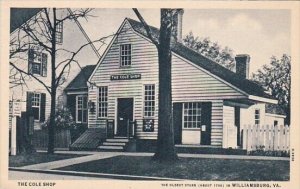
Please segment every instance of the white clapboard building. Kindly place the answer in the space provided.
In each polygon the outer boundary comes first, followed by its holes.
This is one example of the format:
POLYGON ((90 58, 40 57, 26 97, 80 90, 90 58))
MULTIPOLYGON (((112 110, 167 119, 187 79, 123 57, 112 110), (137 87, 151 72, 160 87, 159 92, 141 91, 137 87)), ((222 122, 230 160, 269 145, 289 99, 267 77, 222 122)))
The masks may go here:
MULTIPOLYGON (((112 40, 101 59, 96 66, 91 66, 77 76, 65 90, 68 96, 77 103, 71 103, 75 113, 82 115, 82 106, 78 106, 84 99, 87 104, 85 120, 88 125, 88 130, 71 146, 75 148, 93 148, 112 149, 115 144, 123 138, 129 136, 129 140, 123 140, 129 143, 133 141, 136 150, 146 150, 155 146, 158 132, 158 87, 159 83, 158 74, 158 53, 156 47, 147 36, 145 29, 140 22, 126 18, 118 30, 118 34, 112 40)), ((177 40, 172 46, 172 95, 175 143, 183 145, 193 145, 229 148, 238 148, 241 124, 249 119, 253 119, 253 123, 259 119, 264 119, 258 115, 259 104, 271 103, 276 104, 277 100, 266 93, 263 88, 248 79, 250 57, 246 55, 237 55, 236 60, 236 73, 225 68, 215 62, 184 46, 181 42, 182 13, 178 18, 176 36, 177 40), (251 106, 258 106, 253 112, 251 106)), ((159 29, 150 27, 156 38, 159 34, 159 29)))

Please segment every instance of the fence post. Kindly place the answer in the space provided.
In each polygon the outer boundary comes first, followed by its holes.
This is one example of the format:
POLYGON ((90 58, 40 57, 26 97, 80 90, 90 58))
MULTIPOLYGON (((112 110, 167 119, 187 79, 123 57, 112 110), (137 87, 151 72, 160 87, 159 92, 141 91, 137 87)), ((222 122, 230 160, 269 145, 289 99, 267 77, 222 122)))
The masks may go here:
POLYGON ((252 143, 252 134, 253 134, 252 130, 252 126, 250 125, 248 125, 248 131, 247 136, 248 134, 247 138, 247 142, 248 140, 247 145, 247 152, 250 151, 251 151, 252 143))
POLYGON ((278 125, 274 125, 274 151, 277 151, 278 149, 278 125))
POLYGON ((270 150, 270 133, 269 130, 270 132, 269 128, 270 130, 269 125, 266 125, 265 140, 265 150, 268 150, 266 151, 270 150))
POLYGON ((265 140, 265 127, 267 126, 263 125, 262 124, 261 131, 261 146, 262 144, 264 146, 264 150, 266 145, 265 140))
POLYGON ((284 129, 283 125, 280 125, 279 130, 279 149, 280 151, 284 150, 283 143, 283 139, 284 129))
POLYGON ((17 117, 15 116, 13 116, 11 122, 12 122, 11 129, 11 155, 16 155, 17 153, 17 140, 16 142, 17 138, 16 136, 17 134, 17 119, 16 121, 17 117))
POLYGON ((290 126, 286 125, 287 130, 286 131, 286 135, 287 143, 286 141, 287 146, 287 150, 289 153, 290 147, 290 126))

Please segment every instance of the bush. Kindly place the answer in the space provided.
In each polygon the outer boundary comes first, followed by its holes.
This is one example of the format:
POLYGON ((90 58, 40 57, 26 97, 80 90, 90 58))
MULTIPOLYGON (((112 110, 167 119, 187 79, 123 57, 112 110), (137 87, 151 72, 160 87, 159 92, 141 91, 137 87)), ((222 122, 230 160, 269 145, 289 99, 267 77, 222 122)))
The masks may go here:
MULTIPOLYGON (((55 128, 58 129, 71 129, 76 127, 76 124, 70 111, 66 108, 59 108, 61 109, 57 109, 55 115, 55 128)), ((43 129, 47 129, 50 123, 50 118, 48 118, 46 122, 42 124, 42 127, 43 129)))
POLYGON ((283 157, 290 157, 290 155, 288 151, 277 151, 269 150, 265 150, 265 146, 258 146, 257 145, 256 150, 250 152, 249 155, 258 156, 268 156, 283 157))

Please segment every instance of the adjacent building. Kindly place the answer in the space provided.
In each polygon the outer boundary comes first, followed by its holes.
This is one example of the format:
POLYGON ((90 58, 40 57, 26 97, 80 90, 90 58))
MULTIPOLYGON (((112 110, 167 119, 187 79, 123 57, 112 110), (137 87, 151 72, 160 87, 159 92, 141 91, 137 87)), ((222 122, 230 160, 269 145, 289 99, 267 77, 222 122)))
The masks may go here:
MULTIPOLYGON (((46 44, 47 44, 46 34, 50 31, 45 31, 45 22, 40 20, 46 19, 42 9, 16 9, 12 10, 12 14, 10 39, 11 43, 10 47, 11 53, 17 51, 21 45, 26 50, 16 53, 16 55, 10 57, 10 62, 12 63, 19 69, 30 74, 31 76, 24 74, 21 75, 20 72, 11 65, 10 68, 10 115, 21 115, 21 112, 32 112, 34 119, 34 129, 41 129, 41 126, 48 118, 50 114, 50 95, 43 84, 40 83, 43 82, 46 86, 50 86, 51 82, 51 56, 37 41, 30 38, 21 28, 24 24, 29 25, 34 29, 38 38, 46 44), (21 77, 26 81, 22 84, 21 77)), ((57 73, 63 67, 59 67, 59 63, 71 57, 69 51, 75 51, 84 44, 88 43, 85 35, 83 35, 82 30, 75 22, 67 19, 62 22, 60 19, 71 13, 66 9, 57 9, 57 18, 59 22, 56 33, 57 50, 56 59, 57 73), (74 36, 77 39, 74 41, 74 36)), ((63 106, 65 100, 63 94, 63 90, 80 70, 76 62, 71 64, 69 71, 69 75, 65 73, 57 92, 57 106, 63 106)), ((86 61, 97 62, 98 58, 90 46, 87 46, 77 54, 75 59, 80 64, 85 64, 86 61)), ((52 16, 50 12, 50 18, 52 16)))

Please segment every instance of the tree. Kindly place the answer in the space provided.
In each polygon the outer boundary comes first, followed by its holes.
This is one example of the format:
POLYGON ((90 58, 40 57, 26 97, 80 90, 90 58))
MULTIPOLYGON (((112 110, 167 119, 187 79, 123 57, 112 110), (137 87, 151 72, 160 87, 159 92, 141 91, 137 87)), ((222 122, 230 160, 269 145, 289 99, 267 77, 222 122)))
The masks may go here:
POLYGON ((270 65, 264 65, 262 69, 259 69, 256 74, 255 72, 252 76, 252 79, 258 83, 262 86, 268 91, 269 91, 274 98, 278 99, 278 105, 283 109, 286 114, 286 118, 285 122, 286 124, 290 124, 290 98, 291 76, 291 57, 285 54, 284 53, 280 59, 279 59, 274 56, 271 57, 271 60, 270 65))
POLYGON ((198 52, 204 56, 209 58, 213 60, 226 68, 230 70, 233 70, 235 65, 235 61, 233 53, 233 50, 228 47, 223 48, 216 42, 212 42, 208 37, 201 39, 198 38, 200 37, 195 37, 191 31, 188 35, 187 34, 183 40, 184 44, 184 45, 198 52))
POLYGON ((154 43, 157 48, 158 52, 159 76, 159 100, 158 105, 159 109, 158 126, 158 130, 157 147, 156 152, 154 156, 154 160, 163 161, 174 161, 178 159, 174 144, 174 135, 172 119, 172 100, 171 77, 171 39, 172 31, 174 28, 174 20, 178 14, 181 9, 161 9, 160 28, 159 37, 158 42, 153 34, 150 28, 145 21, 137 9, 133 9, 133 10, 143 25, 145 29, 150 40, 154 43))
MULTIPOLYGON (((48 148, 48 153, 54 153, 55 116, 56 108, 56 99, 58 87, 62 85, 69 73, 70 69, 72 63, 79 64, 75 57, 84 47, 92 43, 92 41, 79 47, 77 51, 71 51, 67 49, 63 49, 58 46, 57 45, 62 36, 58 33, 62 23, 66 21, 75 21, 79 18, 88 18, 92 9, 79 9, 72 12, 70 9, 58 19, 57 14, 58 9, 54 8, 50 9, 45 8, 28 21, 19 27, 17 35, 10 40, 10 83, 12 87, 22 85, 26 85, 27 79, 32 79, 36 81, 44 87, 51 97, 51 102, 49 124, 48 135, 49 139, 48 148), (25 69, 21 62, 27 59, 27 52, 38 46, 40 51, 46 51, 50 56, 50 84, 38 76, 34 74, 29 70, 25 69), (58 61, 57 54, 59 52, 64 52, 64 59, 58 61)), ((97 41, 103 40, 101 39, 97 41)))

